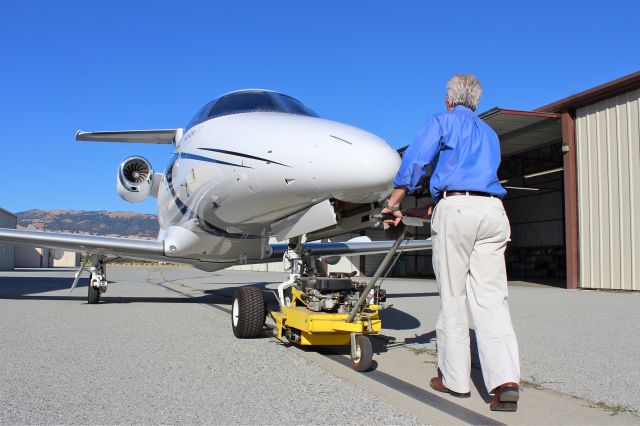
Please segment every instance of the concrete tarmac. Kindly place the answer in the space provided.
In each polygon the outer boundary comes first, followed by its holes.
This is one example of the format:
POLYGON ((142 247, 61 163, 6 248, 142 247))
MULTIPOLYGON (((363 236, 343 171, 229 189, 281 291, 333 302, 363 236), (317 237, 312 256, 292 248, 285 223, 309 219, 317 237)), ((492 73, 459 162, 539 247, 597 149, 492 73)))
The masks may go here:
POLYGON ((239 341, 232 336, 228 311, 231 294, 238 285, 250 285, 269 290, 275 287, 285 274, 226 271, 207 273, 189 268, 108 268, 110 285, 100 305, 86 305, 86 280, 70 296, 71 270, 22 270, 0 273, 0 424, 114 424, 118 423, 299 424, 417 424, 640 424, 637 359, 639 294, 569 291, 547 287, 518 285, 510 287, 510 302, 522 358, 523 386, 518 413, 490 413, 479 370, 475 368, 471 399, 458 399, 430 391, 427 380, 435 373, 435 335, 433 328, 439 304, 433 280, 386 280, 390 307, 383 312, 383 334, 396 340, 375 339, 377 369, 369 373, 356 373, 345 365, 347 351, 313 350, 283 346, 270 337, 239 341))

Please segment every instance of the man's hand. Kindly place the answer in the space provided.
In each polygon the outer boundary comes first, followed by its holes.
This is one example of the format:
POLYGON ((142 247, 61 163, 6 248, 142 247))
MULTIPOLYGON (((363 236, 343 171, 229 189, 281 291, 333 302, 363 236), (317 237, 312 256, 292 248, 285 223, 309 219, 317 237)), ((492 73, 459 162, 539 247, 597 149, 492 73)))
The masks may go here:
POLYGON ((381 211, 381 214, 386 214, 395 216, 394 220, 389 219, 384 221, 384 223, 397 227, 400 223, 402 219, 405 215, 411 217, 415 217, 423 219, 427 219, 432 215, 434 206, 435 205, 431 204, 425 207, 417 208, 412 208, 404 210, 392 210, 386 208, 381 211))
POLYGON ((399 210, 402 199, 406 196, 407 190, 405 187, 398 187, 393 190, 387 202, 391 206, 395 209, 397 208, 397 210, 393 210, 388 208, 383 208, 380 214, 387 214, 395 216, 395 220, 386 220, 383 222, 397 227, 400 223, 404 214, 399 210))
POLYGON ((386 215, 391 215, 395 216, 395 220, 387 219, 389 220, 384 220, 384 223, 397 227, 399 225, 401 221, 403 216, 403 212, 400 210, 393 210, 386 208, 384 208, 381 212, 381 214, 386 215))

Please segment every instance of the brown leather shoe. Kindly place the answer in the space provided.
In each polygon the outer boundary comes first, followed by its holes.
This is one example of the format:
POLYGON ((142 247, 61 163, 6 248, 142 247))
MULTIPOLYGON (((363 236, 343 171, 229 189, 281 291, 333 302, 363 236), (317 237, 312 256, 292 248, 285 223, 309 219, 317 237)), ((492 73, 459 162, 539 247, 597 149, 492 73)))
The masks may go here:
POLYGON ((494 396, 489 407, 491 411, 500 411, 515 412, 517 409, 517 403, 519 399, 519 387, 517 383, 511 382, 499 386, 493 390, 494 396))
POLYGON ((441 392, 450 394, 453 396, 461 398, 466 398, 470 397, 470 392, 464 393, 459 393, 451 390, 445 387, 440 377, 435 377, 430 380, 430 386, 435 390, 441 392))

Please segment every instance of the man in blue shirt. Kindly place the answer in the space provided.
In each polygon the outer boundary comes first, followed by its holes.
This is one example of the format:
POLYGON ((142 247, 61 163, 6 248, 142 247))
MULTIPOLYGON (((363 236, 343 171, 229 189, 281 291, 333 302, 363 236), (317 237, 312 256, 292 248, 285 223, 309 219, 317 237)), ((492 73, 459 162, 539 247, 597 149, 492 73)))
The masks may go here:
POLYGON ((400 209, 400 203, 405 196, 419 188, 427 164, 431 165, 430 191, 435 205, 409 214, 426 216, 431 215, 433 265, 441 298, 441 312, 436 326, 438 359, 438 376, 431 379, 430 386, 436 390, 460 397, 470 397, 470 367, 469 311, 476 334, 481 365, 486 387, 494 396, 490 406, 491 410, 516 411, 519 394, 518 384, 520 377, 518 346, 507 302, 507 286, 504 253, 510 234, 510 227, 501 199, 506 193, 496 176, 500 161, 500 145, 496 133, 474 114, 482 92, 481 84, 473 75, 459 74, 447 81, 446 112, 437 114, 427 121, 415 140, 404 153, 401 166, 394 181, 394 189, 382 213, 396 215, 396 220, 388 222, 397 225, 405 212, 400 209))

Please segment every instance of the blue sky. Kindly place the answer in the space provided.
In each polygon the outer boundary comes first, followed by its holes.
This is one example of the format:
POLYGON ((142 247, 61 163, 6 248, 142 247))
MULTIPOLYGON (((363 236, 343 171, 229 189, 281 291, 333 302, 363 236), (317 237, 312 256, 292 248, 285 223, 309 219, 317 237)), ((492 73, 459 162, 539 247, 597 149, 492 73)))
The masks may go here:
POLYGON ((478 111, 498 106, 516 109, 532 109, 640 69, 640 35, 637 18, 640 14, 640 1, 459 1, 455 2, 415 1, 141 1, 26 1, 0 2, 0 119, 4 159, 0 174, 2 184, 0 207, 16 212, 34 208, 155 212, 154 200, 132 205, 119 199, 115 190, 115 172, 122 158, 135 154, 147 156, 156 170, 164 170, 171 146, 75 143, 75 131, 184 127, 199 107, 222 93, 243 88, 265 87, 295 96, 323 116, 361 127, 387 139, 395 148, 408 144, 428 116, 443 109, 445 82, 453 73, 470 72, 480 77, 485 92, 478 111))

